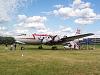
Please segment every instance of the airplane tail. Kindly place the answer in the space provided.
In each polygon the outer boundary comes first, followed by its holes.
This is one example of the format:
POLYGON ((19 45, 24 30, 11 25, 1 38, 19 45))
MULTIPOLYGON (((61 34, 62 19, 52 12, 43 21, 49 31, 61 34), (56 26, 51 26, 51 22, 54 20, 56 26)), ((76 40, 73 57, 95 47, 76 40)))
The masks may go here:
POLYGON ((77 35, 81 34, 81 30, 77 28, 75 35, 77 35))

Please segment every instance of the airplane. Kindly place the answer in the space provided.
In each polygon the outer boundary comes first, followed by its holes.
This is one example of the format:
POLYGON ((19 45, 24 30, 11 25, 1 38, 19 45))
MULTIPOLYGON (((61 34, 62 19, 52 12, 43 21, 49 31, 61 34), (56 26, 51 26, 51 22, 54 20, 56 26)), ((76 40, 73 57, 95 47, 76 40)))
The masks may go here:
MULTIPOLYGON (((30 35, 24 34, 18 35, 14 37, 17 43, 27 44, 40 45, 40 48, 42 48, 42 44, 49 45, 53 45, 51 46, 57 45, 61 45, 62 44, 63 45, 67 43, 67 42, 74 41, 76 39, 77 39, 89 36, 94 35, 93 33, 82 34, 71 36, 67 37, 69 36, 64 36, 62 37, 58 35, 54 35, 54 36, 46 34, 37 34, 35 33, 30 35)), ((53 47, 52 46, 52 48, 53 48, 53 47)))

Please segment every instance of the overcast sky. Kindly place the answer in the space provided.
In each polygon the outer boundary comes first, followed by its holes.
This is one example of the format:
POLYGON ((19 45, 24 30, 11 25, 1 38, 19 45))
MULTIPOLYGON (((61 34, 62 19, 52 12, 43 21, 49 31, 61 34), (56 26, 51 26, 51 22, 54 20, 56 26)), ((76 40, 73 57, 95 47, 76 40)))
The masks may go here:
POLYGON ((82 33, 91 32, 95 32, 100 33, 100 7, 99 9, 100 4, 100 0, 0 0, 0 34, 12 34, 29 33, 44 33, 55 34, 53 33, 60 34, 74 34, 77 28, 79 28, 80 29, 82 33))

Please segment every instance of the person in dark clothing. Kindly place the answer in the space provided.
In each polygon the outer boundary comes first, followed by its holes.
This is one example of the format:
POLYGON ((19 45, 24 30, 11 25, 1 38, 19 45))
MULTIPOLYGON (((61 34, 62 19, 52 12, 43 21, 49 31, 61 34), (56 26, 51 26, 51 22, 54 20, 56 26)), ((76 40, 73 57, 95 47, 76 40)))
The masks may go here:
POLYGON ((25 49, 23 48, 25 47, 21 46, 21 50, 25 49))
POLYGON ((5 46, 8 47, 7 43, 6 42, 5 46))

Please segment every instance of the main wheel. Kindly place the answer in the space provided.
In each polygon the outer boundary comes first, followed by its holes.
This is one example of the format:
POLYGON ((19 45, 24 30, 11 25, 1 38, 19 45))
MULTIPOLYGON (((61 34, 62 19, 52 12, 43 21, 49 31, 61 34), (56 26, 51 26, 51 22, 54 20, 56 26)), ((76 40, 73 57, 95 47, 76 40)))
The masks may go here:
POLYGON ((57 46, 52 46, 52 50, 57 50, 57 46))
POLYGON ((39 49, 43 49, 42 45, 41 45, 37 48, 39 49))

